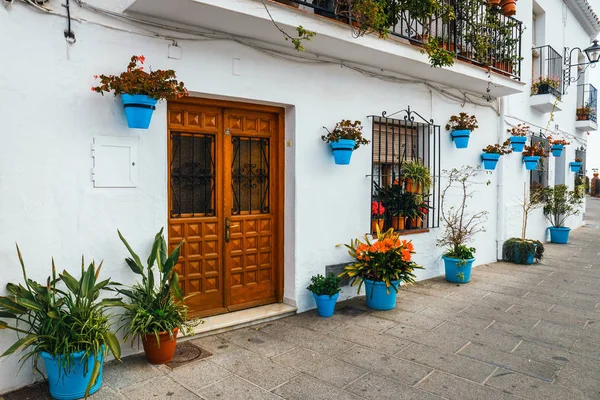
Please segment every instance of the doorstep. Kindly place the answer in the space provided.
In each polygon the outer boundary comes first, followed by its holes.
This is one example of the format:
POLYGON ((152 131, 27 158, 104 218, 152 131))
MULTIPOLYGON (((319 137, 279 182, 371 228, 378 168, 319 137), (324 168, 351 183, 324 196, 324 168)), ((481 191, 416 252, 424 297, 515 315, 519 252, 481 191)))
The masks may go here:
POLYGON ((196 338, 221 333, 246 327, 290 316, 296 314, 297 308, 283 303, 276 303, 243 310, 202 318, 204 323, 196 326, 190 336, 196 338))

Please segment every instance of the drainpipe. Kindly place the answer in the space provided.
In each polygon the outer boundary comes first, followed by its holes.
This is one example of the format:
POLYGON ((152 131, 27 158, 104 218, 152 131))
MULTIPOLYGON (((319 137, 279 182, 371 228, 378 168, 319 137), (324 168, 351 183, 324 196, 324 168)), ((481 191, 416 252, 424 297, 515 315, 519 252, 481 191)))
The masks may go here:
MULTIPOLYGON (((496 244, 497 261, 502 259, 502 248, 505 238, 506 215, 504 183, 504 173, 505 163, 501 161, 498 165, 496 173, 497 177, 497 221, 496 244)), ((497 139, 497 143, 503 143, 506 129, 505 119, 506 111, 506 102, 502 97, 498 98, 499 110, 498 126, 497 139)))

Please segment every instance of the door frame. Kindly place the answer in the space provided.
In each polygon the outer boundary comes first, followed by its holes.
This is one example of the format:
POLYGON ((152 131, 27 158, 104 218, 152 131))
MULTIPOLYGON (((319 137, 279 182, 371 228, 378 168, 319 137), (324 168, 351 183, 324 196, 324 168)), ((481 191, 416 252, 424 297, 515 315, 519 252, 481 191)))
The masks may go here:
MULTIPOLYGON (((274 244, 274 260, 277 264, 275 290, 277 303, 282 303, 284 295, 284 278, 285 266, 284 262, 285 204, 285 109, 280 107, 233 101, 194 97, 186 97, 184 98, 168 100, 168 104, 176 104, 201 106, 240 110, 265 112, 277 115, 277 148, 275 148, 277 162, 275 166, 276 170, 276 187, 274 191, 277 198, 277 203, 275 211, 277 216, 275 225, 274 244)), ((169 159, 171 150, 169 125, 167 120, 166 135, 166 166, 167 170, 166 183, 167 206, 166 213, 168 226, 171 207, 169 159)), ((217 193, 216 199, 221 199, 225 192, 217 193)), ((228 312, 226 308, 211 315, 228 312)), ((165 118, 168 118, 168 107, 165 118)), ((190 315, 195 315, 192 311, 190 315)))

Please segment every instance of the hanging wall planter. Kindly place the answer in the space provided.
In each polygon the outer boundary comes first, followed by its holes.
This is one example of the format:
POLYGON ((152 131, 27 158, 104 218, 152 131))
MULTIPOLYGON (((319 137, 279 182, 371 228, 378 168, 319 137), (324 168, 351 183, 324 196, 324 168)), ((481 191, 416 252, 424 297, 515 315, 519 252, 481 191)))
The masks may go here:
POLYGON ((334 129, 330 132, 326 127, 322 127, 329 133, 326 135, 322 135, 321 139, 325 142, 330 144, 333 151, 335 164, 340 165, 349 165, 353 151, 357 149, 362 145, 368 144, 371 142, 361 136, 363 127, 360 121, 341 120, 341 121, 337 123, 334 129))
POLYGON ((540 158, 539 156, 523 156, 523 161, 527 170, 535 170, 537 166, 537 164, 540 158))
POLYGON ((457 149, 467 148, 471 132, 477 128, 478 128, 477 122, 477 118, 473 115, 462 112, 457 115, 453 115, 446 126, 446 130, 451 131, 451 136, 457 149))
POLYGON ((129 128, 144 129, 148 129, 157 100, 141 94, 136 95, 122 94, 122 99, 126 117, 129 128))
POLYGON ((581 168, 582 164, 582 162, 574 161, 576 162, 570 162, 570 168, 572 172, 577 173, 578 173, 581 168))
POLYGON ((522 152, 525 144, 527 141, 527 137, 523 136, 510 136, 510 141, 512 148, 514 152, 522 152))
POLYGON ((482 149, 483 152, 481 156, 484 165, 484 169, 489 170, 495 170, 501 155, 510 154, 513 150, 509 148, 510 146, 510 141, 506 140, 503 144, 497 144, 489 145, 482 149))
POLYGON ((555 157, 560 157, 564 148, 564 145, 560 144, 555 144, 551 146, 552 155, 555 157))
POLYGON ((335 164, 340 165, 349 165, 351 160, 352 153, 356 145, 356 141, 347 139, 340 139, 336 142, 331 142, 330 144, 333 152, 335 164))
POLYGON ((451 134, 456 148, 467 148, 471 131, 469 130, 454 130, 451 134))
POLYGON ((500 154, 490 153, 482 153, 481 157, 483 161, 484 167, 484 169, 489 170, 495 170, 501 155, 500 154))

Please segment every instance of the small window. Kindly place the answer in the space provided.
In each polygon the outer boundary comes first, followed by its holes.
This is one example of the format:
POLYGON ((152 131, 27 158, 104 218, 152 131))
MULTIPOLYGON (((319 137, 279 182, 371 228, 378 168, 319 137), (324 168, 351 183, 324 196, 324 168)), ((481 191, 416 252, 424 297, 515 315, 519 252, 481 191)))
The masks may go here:
POLYGON ((583 147, 581 149, 577 149, 575 153, 575 157, 581 160, 583 164, 579 170, 575 175, 574 186, 575 190, 582 195, 588 192, 589 184, 589 180, 586 175, 586 152, 583 147))
MULTIPOLYGON (((537 191, 542 190, 548 186, 549 179, 548 178, 549 174, 548 169, 549 158, 541 157, 537 165, 535 170, 530 170, 530 193, 534 193, 537 191)), ((536 143, 540 143, 546 151, 550 151, 550 147, 547 139, 543 137, 537 136, 532 136, 531 141, 531 146, 535 145, 536 143)))

